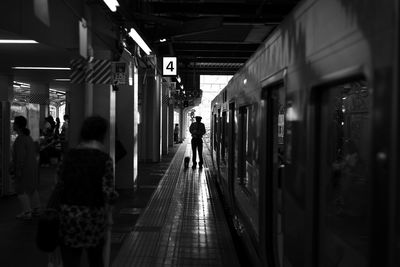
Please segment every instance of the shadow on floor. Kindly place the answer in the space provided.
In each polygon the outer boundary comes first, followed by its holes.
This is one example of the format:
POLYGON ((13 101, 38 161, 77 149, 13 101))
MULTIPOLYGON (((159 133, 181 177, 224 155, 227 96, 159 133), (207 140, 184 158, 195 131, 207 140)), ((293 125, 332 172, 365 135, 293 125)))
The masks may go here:
MULTIPOLYGON (((29 221, 21 221, 14 218, 20 211, 20 206, 16 195, 13 195, 0 198, 0 265, 7 267, 42 267, 47 266, 47 254, 40 251, 36 248, 34 240, 37 226, 37 219, 35 218, 29 221)), ((138 188, 135 193, 133 190, 118 190, 120 196, 116 203, 114 210, 114 224, 112 234, 111 259, 111 263, 118 252, 124 237, 134 226, 142 210, 147 204, 153 192, 166 171, 180 144, 170 147, 168 155, 164 156, 160 163, 139 163, 138 170, 138 188)), ((40 183, 39 192, 42 203, 46 204, 55 181, 56 166, 49 167, 40 169, 40 183)), ((87 266, 86 261, 83 259, 83 266, 87 266)))

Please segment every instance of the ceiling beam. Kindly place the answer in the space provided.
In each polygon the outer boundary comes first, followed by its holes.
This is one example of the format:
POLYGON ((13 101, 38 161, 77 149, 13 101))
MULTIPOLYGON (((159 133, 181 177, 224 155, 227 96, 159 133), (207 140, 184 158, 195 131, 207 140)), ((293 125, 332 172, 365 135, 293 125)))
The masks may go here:
POLYGON ((163 2, 153 2, 149 3, 151 13, 161 15, 166 14, 169 16, 180 16, 184 15, 185 17, 200 16, 208 15, 227 16, 241 17, 250 16, 254 18, 258 13, 261 17, 275 19, 279 18, 282 19, 294 5, 298 1, 289 1, 291 2, 264 4, 259 11, 260 5, 257 3, 201 3, 163 2))
POLYGON ((234 68, 230 69, 224 68, 196 68, 195 70, 190 68, 187 68, 179 71, 182 74, 189 74, 196 73, 196 75, 202 74, 203 75, 233 75, 241 68, 234 68))
POLYGON ((179 42, 175 42, 174 40, 173 45, 175 50, 204 50, 227 51, 235 51, 250 52, 254 52, 259 46, 259 44, 253 44, 255 43, 248 44, 244 44, 240 42, 234 43, 227 43, 229 42, 221 43, 216 43, 212 41, 210 42, 183 42, 185 41, 179 42))
POLYGON ((203 52, 205 53, 189 54, 176 54, 175 56, 179 57, 177 58, 193 61, 206 61, 213 60, 214 59, 216 63, 220 62, 224 62, 227 60, 237 62, 243 62, 250 58, 248 56, 228 55, 224 55, 222 56, 215 52, 212 56, 210 52, 203 52))
MULTIPOLYGON (((279 25, 282 20, 282 17, 278 16, 275 19, 271 16, 265 17, 243 16, 224 16, 222 22, 223 25, 228 25, 243 26, 247 25, 249 26, 254 25, 252 26, 263 25, 269 25, 274 26, 279 25)), ((159 24, 163 26, 174 27, 179 27, 188 20, 188 18, 176 16, 173 20, 168 14, 160 14, 156 15, 152 14, 146 14, 134 13, 134 19, 137 23, 138 21, 143 23, 154 24, 159 24)), ((222 17, 219 15, 215 15, 213 16, 209 15, 201 18, 222 17)), ((134 25, 136 23, 130 22, 134 25)))
POLYGON ((228 51, 222 52, 224 51, 206 50, 176 50, 175 48, 175 56, 189 58, 187 57, 200 58, 220 58, 221 60, 224 58, 228 58, 241 59, 245 58, 247 59, 255 52, 233 51, 228 51))
POLYGON ((197 58, 189 57, 185 57, 187 58, 178 58, 178 65, 180 61, 183 64, 181 65, 187 66, 195 62, 200 63, 206 63, 213 64, 211 63, 218 64, 222 64, 220 63, 226 64, 230 63, 235 64, 242 64, 247 61, 248 58, 210 58, 205 58, 201 57, 197 58))

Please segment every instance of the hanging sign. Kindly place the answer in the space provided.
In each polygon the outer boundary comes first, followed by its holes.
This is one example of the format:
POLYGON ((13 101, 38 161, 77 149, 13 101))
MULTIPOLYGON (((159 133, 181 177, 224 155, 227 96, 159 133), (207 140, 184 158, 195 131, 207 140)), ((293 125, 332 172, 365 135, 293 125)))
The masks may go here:
POLYGON ((163 57, 163 76, 176 76, 177 74, 177 58, 175 57, 163 57))
POLYGON ((126 63, 124 62, 112 62, 111 66, 112 70, 112 84, 115 85, 127 85, 128 83, 128 68, 126 63))

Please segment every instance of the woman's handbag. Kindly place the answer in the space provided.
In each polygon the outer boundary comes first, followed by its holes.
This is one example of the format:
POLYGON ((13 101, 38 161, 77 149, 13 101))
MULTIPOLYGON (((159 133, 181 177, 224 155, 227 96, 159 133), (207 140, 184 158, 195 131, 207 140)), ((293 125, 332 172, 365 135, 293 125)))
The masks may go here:
POLYGON ((48 252, 52 252, 56 249, 59 244, 59 217, 57 209, 53 209, 47 208, 49 209, 44 210, 39 219, 38 224, 36 238, 36 242, 37 246, 41 251, 48 252))
POLYGON ((37 247, 41 250, 45 252, 52 252, 58 247, 59 243, 59 227, 60 223, 59 214, 59 209, 62 190, 62 184, 58 183, 54 189, 50 198, 46 209, 42 213, 39 219, 37 229, 36 237, 36 241, 37 247))

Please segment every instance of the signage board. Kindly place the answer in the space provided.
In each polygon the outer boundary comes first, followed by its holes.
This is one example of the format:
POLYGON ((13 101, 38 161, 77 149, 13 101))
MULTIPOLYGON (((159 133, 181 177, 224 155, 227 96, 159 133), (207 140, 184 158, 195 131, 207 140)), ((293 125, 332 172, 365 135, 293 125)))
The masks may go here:
POLYGON ((163 76, 176 76, 177 74, 177 58, 175 57, 163 57, 163 76))
POLYGON ((128 67, 126 63, 124 62, 112 62, 111 66, 112 70, 112 85, 128 85, 128 67))

